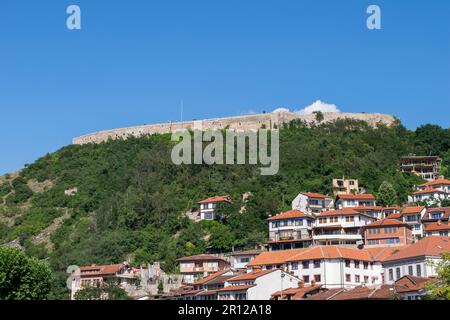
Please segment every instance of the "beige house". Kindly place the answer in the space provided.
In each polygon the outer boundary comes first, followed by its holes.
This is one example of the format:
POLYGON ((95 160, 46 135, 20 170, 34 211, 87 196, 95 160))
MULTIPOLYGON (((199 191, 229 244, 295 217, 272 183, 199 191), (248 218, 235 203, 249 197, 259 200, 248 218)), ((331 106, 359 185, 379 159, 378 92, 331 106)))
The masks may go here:
POLYGON ((219 257, 211 255, 196 255, 194 256, 184 257, 177 259, 180 268, 180 272, 183 276, 183 282, 189 284, 194 282, 199 279, 222 270, 228 269, 230 265, 229 262, 219 257))

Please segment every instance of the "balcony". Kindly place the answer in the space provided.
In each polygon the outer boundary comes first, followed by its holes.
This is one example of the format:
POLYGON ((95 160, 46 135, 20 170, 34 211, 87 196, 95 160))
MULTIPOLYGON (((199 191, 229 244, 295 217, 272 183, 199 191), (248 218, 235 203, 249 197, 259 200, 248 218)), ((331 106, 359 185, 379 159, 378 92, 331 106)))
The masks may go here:
POLYGON ((325 240, 330 239, 349 240, 362 240, 362 236, 359 234, 321 234, 319 235, 313 235, 313 240, 325 240))
POLYGON ((274 235, 269 236, 269 242, 286 241, 294 241, 298 240, 301 241, 306 240, 310 240, 312 239, 310 235, 305 233, 294 232, 292 233, 277 233, 274 235))

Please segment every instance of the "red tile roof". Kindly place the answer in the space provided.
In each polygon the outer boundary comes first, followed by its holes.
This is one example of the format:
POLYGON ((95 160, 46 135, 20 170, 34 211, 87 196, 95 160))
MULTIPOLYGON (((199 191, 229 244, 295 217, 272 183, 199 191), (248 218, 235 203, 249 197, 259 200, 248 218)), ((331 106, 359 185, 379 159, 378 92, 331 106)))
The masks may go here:
POLYGON ((255 280, 260 277, 275 271, 279 269, 272 269, 270 270, 257 270, 234 277, 229 279, 228 281, 231 282, 247 281, 251 281, 255 280))
POLYGON ((424 227, 426 232, 437 231, 446 231, 450 230, 450 225, 445 224, 439 222, 433 223, 432 223, 424 227))
POLYGON ((329 196, 318 193, 306 192, 302 192, 301 194, 311 198, 317 198, 321 199, 332 198, 330 197, 329 196))
POLYGON ((442 208, 429 208, 427 211, 427 212, 422 219, 422 221, 426 221, 445 220, 449 220, 450 214, 450 207, 444 207, 442 208), (442 212, 443 214, 443 216, 439 219, 432 219, 431 216, 432 213, 439 213, 442 212))
POLYGON ((289 211, 281 213, 275 216, 271 217, 270 216, 267 220, 269 221, 287 219, 298 218, 305 217, 309 218, 314 219, 314 217, 310 215, 304 213, 298 210, 289 210, 289 211))
POLYGON ((450 237, 430 236, 423 239, 416 243, 402 248, 397 252, 383 260, 386 262, 407 259, 424 256, 440 256, 446 252, 450 252, 450 237))
POLYGON ((379 286, 371 287, 364 286, 360 286, 349 290, 343 291, 331 298, 331 300, 391 300, 394 295, 394 290, 392 290, 393 286, 387 285, 383 285, 379 286))
POLYGON ((113 275, 120 271, 123 267, 124 269, 124 264, 122 263, 123 264, 106 265, 102 265, 84 266, 80 267, 80 271, 82 276, 91 276, 96 275, 100 276, 105 275, 113 275))
POLYGON ((198 202, 198 204, 208 203, 223 202, 231 202, 231 200, 230 196, 226 195, 224 196, 216 196, 205 199, 198 202))
POLYGON ((329 300, 331 299, 339 293, 344 291, 344 289, 340 288, 336 288, 334 289, 330 289, 325 291, 319 292, 319 293, 306 298, 304 299, 307 300, 329 300))
MULTIPOLYGON (((321 287, 320 285, 318 286, 312 286, 296 288, 291 288, 284 290, 283 291, 283 296, 292 296, 293 300, 298 300, 302 299, 305 295, 311 292, 319 290, 321 287)), ((281 291, 277 291, 270 295, 273 297, 277 297, 281 296, 281 291)))
POLYGON ((397 219, 401 218, 402 214, 400 213, 393 213, 389 215, 388 214, 388 218, 393 219, 397 219))
POLYGON ((438 189, 434 189, 430 188, 429 189, 421 190, 414 192, 413 195, 425 194, 438 193, 446 193, 443 191, 438 189))
POLYGON ((356 215, 363 216, 376 220, 376 218, 356 210, 353 208, 344 208, 340 210, 332 210, 321 212, 318 216, 317 214, 316 218, 334 216, 341 216, 356 215))
POLYGON ((450 185, 450 180, 446 179, 439 179, 432 181, 422 184, 418 185, 418 187, 425 187, 439 185, 450 185))
POLYGON ((369 224, 363 227, 364 228, 374 227, 389 226, 408 226, 407 224, 396 219, 386 218, 385 219, 379 220, 369 224))
POLYGON ((230 271, 231 270, 227 269, 225 270, 219 271, 208 276, 195 282, 191 284, 193 285, 201 285, 214 279, 230 271))
POLYGON ((435 279, 426 278, 407 275, 406 275, 395 282, 396 290, 396 292, 400 293, 404 293, 417 291, 422 290, 425 288, 425 284, 431 281, 435 281, 435 279))
POLYGON ((422 212, 425 208, 426 207, 421 206, 418 206, 414 207, 405 207, 401 212, 402 215, 409 214, 417 214, 422 212))
POLYGON ((340 194, 336 197, 345 200, 375 200, 375 196, 371 194, 340 194))

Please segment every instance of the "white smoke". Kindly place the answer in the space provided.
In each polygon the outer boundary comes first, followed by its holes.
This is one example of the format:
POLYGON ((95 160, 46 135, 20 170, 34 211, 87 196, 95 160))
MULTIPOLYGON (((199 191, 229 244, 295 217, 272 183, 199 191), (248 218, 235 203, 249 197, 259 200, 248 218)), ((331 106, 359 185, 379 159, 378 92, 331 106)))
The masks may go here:
MULTIPOLYGON (((330 113, 337 113, 341 112, 336 105, 323 102, 321 100, 317 100, 312 104, 302 109, 293 111, 294 113, 303 114, 311 114, 315 112, 330 113)), ((273 111, 273 113, 284 112, 290 112, 290 110, 286 108, 278 108, 273 111)))

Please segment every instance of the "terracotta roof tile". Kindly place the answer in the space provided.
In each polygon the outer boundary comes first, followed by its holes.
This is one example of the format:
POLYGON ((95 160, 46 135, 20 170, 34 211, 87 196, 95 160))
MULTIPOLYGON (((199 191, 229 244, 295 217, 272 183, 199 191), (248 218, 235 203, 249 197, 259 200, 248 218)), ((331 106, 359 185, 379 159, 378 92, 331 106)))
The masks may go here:
POLYGON ((230 278, 228 281, 230 282, 247 281, 251 281, 256 279, 260 277, 275 271, 279 269, 272 269, 270 270, 257 270, 230 278))
POLYGON ((289 210, 291 211, 284 212, 272 217, 269 217, 267 220, 269 221, 287 219, 298 218, 305 217, 309 218, 314 219, 314 217, 310 215, 304 213, 298 210, 289 210))
POLYGON ((422 212, 422 211, 426 208, 422 206, 419 206, 415 207, 405 207, 401 212, 402 215, 409 214, 417 214, 422 212))
POLYGON ((198 202, 198 204, 208 203, 223 202, 231 202, 231 200, 230 196, 226 195, 224 196, 216 196, 205 199, 198 202))
POLYGON ((407 224, 396 219, 386 218, 385 219, 379 220, 369 224, 363 227, 364 228, 374 227, 387 226, 408 226, 407 224))
POLYGON ((450 225, 448 225, 443 223, 435 222, 437 223, 432 223, 426 226, 425 229, 426 232, 437 231, 446 231, 450 230, 450 225))
POLYGON ((354 194, 356 195, 350 194, 340 194, 336 197, 345 200, 375 200, 375 196, 371 194, 354 194))
POLYGON ((254 287, 254 285, 237 285, 233 286, 230 286, 222 288, 217 290, 218 293, 222 292, 237 291, 245 291, 249 289, 250 288, 254 287))
POLYGON ((445 193, 444 191, 437 189, 427 188, 429 189, 421 190, 417 191, 412 194, 414 195, 424 194, 439 193, 445 193))
POLYGON ((191 284, 193 285, 201 285, 214 279, 230 271, 228 268, 227 270, 225 270, 219 271, 208 276, 195 282, 191 284))
POLYGON ((176 260, 176 261, 180 262, 185 261, 227 261, 223 259, 216 256, 208 255, 193 255, 195 256, 182 257, 176 260))
POLYGON ((439 179, 432 181, 422 184, 418 185, 418 187, 423 187, 439 185, 450 185, 450 180, 446 179, 439 179))
POLYGON ((102 265, 86 266, 80 267, 81 276, 85 276, 90 275, 88 276, 96 275, 100 275, 98 276, 105 275, 111 275, 115 274, 121 270, 123 267, 124 269, 124 264, 116 264, 112 265, 102 265))
POLYGON ((402 248, 396 253, 383 260, 386 262, 407 259, 415 257, 428 256, 440 256, 446 252, 450 252, 450 237, 430 236, 425 238, 414 244, 402 248))
POLYGON ((301 194, 311 198, 317 198, 321 199, 332 198, 330 197, 329 196, 318 193, 306 192, 302 192, 301 194))

